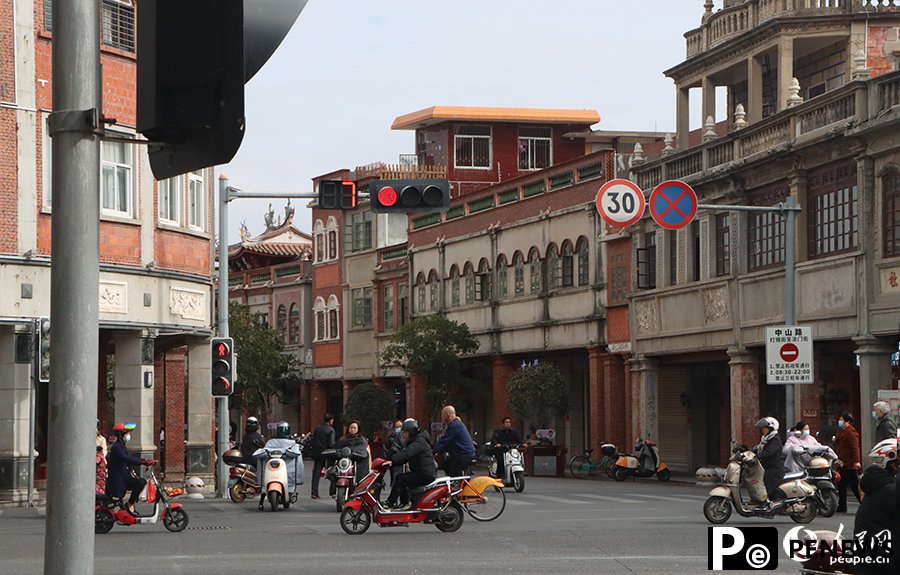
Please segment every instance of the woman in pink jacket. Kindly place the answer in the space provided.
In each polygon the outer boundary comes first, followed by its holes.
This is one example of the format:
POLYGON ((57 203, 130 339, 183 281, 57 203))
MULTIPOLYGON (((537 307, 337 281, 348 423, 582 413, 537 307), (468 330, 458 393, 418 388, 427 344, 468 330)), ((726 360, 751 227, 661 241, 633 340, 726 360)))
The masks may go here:
POLYGON ((802 471, 806 469, 806 465, 801 462, 800 457, 806 449, 822 449, 827 450, 823 456, 833 461, 838 458, 835 452, 826 446, 821 445, 811 433, 810 427, 806 422, 800 421, 787 433, 787 438, 784 445, 783 452, 785 456, 785 465, 789 473, 794 472, 802 471))

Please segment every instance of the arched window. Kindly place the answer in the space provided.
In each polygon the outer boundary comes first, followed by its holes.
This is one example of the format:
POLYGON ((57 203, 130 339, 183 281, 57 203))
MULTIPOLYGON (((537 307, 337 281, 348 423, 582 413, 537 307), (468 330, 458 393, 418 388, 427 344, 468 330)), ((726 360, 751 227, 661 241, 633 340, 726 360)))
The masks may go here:
POLYGON ((276 327, 283 341, 286 341, 287 333, 287 311, 284 305, 279 305, 276 316, 276 327))
POLYGON ((438 311, 439 307, 439 285, 440 281, 435 270, 430 270, 428 281, 429 287, 429 307, 430 311, 438 311))
POLYGON ((567 240, 562 244, 561 257, 561 278, 563 287, 569 287, 574 285, 573 279, 574 263, 574 257, 572 243, 567 240))
POLYGON ((584 286, 589 284, 590 271, 589 268, 589 250, 587 238, 582 237, 577 240, 576 248, 578 265, 578 286, 584 286))
POLYGON ((507 287, 508 273, 506 257, 501 254, 498 258, 496 268, 496 278, 497 295, 498 299, 506 299, 507 295, 507 287))
POLYGON ((332 294, 329 296, 327 313, 328 315, 328 338, 333 340, 340 339, 339 322, 339 305, 336 296, 332 294))
POLYGON ((288 344, 297 344, 302 343, 300 339, 300 313, 299 308, 296 304, 292 304, 290 308, 288 334, 288 344))
POLYGON ((334 216, 330 216, 327 221, 326 229, 327 233, 327 256, 328 260, 333 260, 337 259, 337 243, 338 227, 337 222, 334 216))
POLYGON ((516 251, 513 259, 514 271, 514 289, 516 297, 523 296, 525 292, 524 267, 524 258, 521 252, 516 251))
POLYGON ((315 258, 315 262, 321 262, 325 260, 325 243, 324 226, 321 220, 316 220, 314 227, 315 258))
POLYGON ((465 285, 465 303, 468 305, 474 303, 476 294, 475 287, 475 276, 473 267, 471 263, 467 262, 464 267, 465 285))
POLYGON ((457 265, 453 264, 451 267, 449 280, 450 286, 450 307, 453 308, 460 306, 460 286, 459 269, 457 265))
POLYGON ((478 301, 489 301, 491 298, 491 272, 489 263, 486 259, 482 259, 479 263, 478 271, 475 280, 475 299, 478 301))
POLYGON ((425 278, 424 274, 420 272, 417 277, 416 283, 417 299, 418 304, 417 308, 420 314, 426 311, 426 301, 425 295, 426 293, 425 278))
POLYGON ((558 253, 558 249, 555 244, 550 244, 546 254, 546 261, 548 276, 548 289, 554 289, 559 288, 562 284, 562 262, 558 253))
POLYGON ((884 257, 891 257, 900 255, 900 171, 892 169, 882 177, 883 202, 884 257))
POLYGON ((529 253, 530 279, 530 294, 539 294, 542 290, 542 272, 541 265, 542 263, 537 248, 532 248, 529 253))
POLYGON ((316 322, 315 325, 314 341, 323 341, 327 339, 326 326, 326 315, 325 302, 322 297, 317 297, 313 309, 316 322))

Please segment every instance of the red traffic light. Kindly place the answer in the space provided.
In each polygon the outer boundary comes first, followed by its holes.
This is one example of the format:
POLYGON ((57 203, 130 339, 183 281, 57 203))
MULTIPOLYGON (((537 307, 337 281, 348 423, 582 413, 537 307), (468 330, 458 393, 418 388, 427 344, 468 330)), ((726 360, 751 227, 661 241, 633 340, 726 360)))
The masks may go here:
POLYGON ((378 192, 378 202, 383 206, 388 207, 393 206, 397 203, 398 195, 395 189, 389 186, 386 186, 381 188, 378 192))
POLYGON ((228 353, 228 346, 224 343, 219 342, 215 347, 216 356, 220 358, 226 357, 228 353))

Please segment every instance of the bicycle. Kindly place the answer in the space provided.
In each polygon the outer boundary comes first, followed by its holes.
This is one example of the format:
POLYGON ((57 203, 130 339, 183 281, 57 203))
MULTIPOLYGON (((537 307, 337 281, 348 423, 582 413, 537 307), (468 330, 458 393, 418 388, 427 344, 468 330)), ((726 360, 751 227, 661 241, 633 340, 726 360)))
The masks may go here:
POLYGON ((502 485, 502 481, 486 476, 453 478, 460 481, 456 497, 470 517, 475 520, 485 522, 494 520, 501 515, 505 508, 506 498, 502 485))
POLYGON ((596 471, 599 472, 601 477, 604 475, 614 480, 615 470, 615 464, 618 454, 614 444, 604 443, 601 447, 601 451, 603 455, 601 459, 596 460, 591 457, 593 449, 589 448, 584 450, 583 454, 574 456, 570 461, 569 466, 572 476, 577 478, 582 479, 587 477, 596 471))

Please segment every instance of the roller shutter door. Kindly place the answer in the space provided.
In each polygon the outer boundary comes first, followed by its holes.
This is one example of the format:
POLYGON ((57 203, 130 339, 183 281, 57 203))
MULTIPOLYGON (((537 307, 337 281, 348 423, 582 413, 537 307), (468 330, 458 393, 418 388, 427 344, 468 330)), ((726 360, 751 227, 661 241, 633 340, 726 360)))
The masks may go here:
POLYGON ((669 366, 661 367, 658 374, 658 406, 659 420, 658 424, 659 436, 656 440, 659 448, 661 460, 665 463, 674 471, 691 472, 690 450, 692 444, 690 427, 687 420, 687 411, 681 404, 681 394, 689 394, 690 383, 689 378, 689 366, 669 366))

